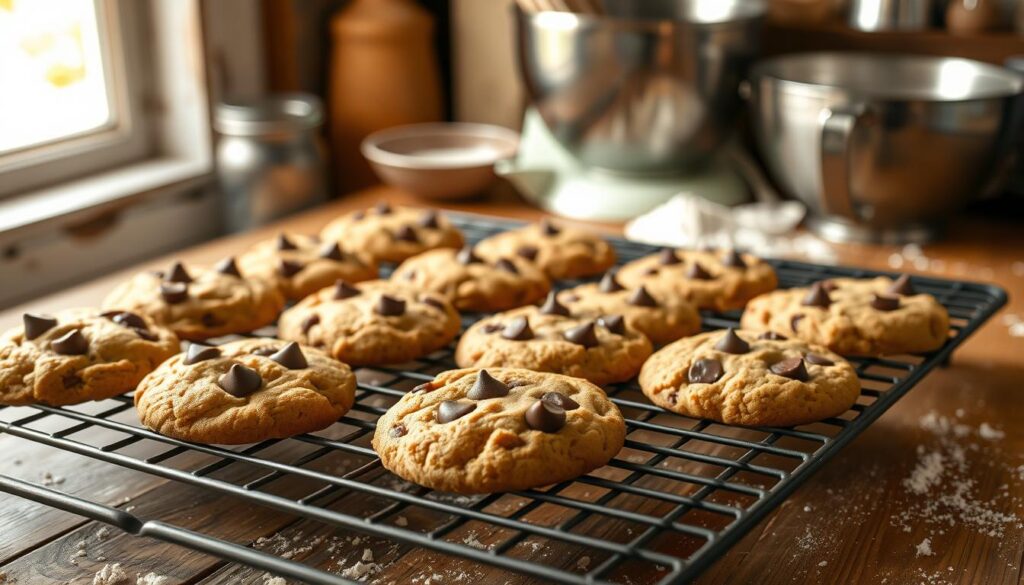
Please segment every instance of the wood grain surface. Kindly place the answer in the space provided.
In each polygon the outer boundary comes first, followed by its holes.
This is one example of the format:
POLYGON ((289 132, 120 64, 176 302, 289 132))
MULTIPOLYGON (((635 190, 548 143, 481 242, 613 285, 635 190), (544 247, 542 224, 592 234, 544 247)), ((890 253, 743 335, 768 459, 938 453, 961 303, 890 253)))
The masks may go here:
MULTIPOLYGON (((1012 294, 1009 306, 957 351, 949 366, 929 376, 702 575, 698 583, 848 583, 1009 584, 1022 582, 1024 461, 1024 338, 1008 334, 1015 315, 1024 320, 1024 302, 1017 296, 1024 283, 1024 231, 1010 222, 969 218, 956 225, 946 240, 905 256, 893 247, 857 245, 836 247, 843 264, 887 269, 901 260, 911 272, 998 283, 1012 294), (917 494, 912 478, 935 479, 917 494)), ((340 574, 369 554, 381 569, 366 580, 381 583, 541 583, 536 579, 302 519, 205 490, 179 484, 0 434, 0 471, 103 503, 128 507, 143 519, 160 519, 295 558, 340 574)), ((108 563, 119 562, 133 579, 150 572, 168 577, 167 583, 264 584, 270 575, 157 541, 133 537, 95 522, 4 494, 0 496, 0 574, 17 583, 92 583, 94 574, 108 563)), ((264 229, 215 241, 1 312, 0 328, 15 324, 26 310, 46 312, 70 306, 94 306, 112 286, 140 268, 166 264, 172 257, 194 262, 212 262, 282 230, 313 232, 339 213, 386 199, 398 204, 413 201, 409 195, 377 187, 264 229)), ((528 219, 542 215, 505 191, 484 199, 448 205, 450 209, 528 219)), ((537 558, 572 570, 581 560, 570 545, 522 542, 507 553, 520 558, 537 558)), ((444 539, 486 545, 502 540, 500 532, 470 522, 456 526, 444 539)), ((352 513, 380 505, 364 494, 342 493, 320 505, 352 513)), ((612 575, 623 583, 654 583, 660 578, 657 569, 639 563, 612 575)), ((310 482, 296 481, 274 486, 273 492, 297 498, 318 488, 310 482)), ((233 482, 258 477, 259 471, 240 464, 215 472, 233 482)), ((336 460, 317 462, 338 473, 358 468, 366 459, 339 456, 336 460)), ((410 508, 400 515, 411 526, 436 522, 432 512, 410 508)), ((191 454, 172 460, 175 468, 194 469, 210 462, 206 456, 191 454)), ((619 524, 587 528, 613 539, 622 537, 619 524)), ((303 455, 284 442, 272 458, 283 460, 303 455)), ((658 543, 668 550, 689 545, 681 540, 658 543)), ((613 234, 620 226, 591 224, 613 234)), ((542 509, 530 513, 557 516, 558 512, 542 509)), ((13 408, 0 412, 9 421, 13 408)), ((133 417, 129 409, 117 417, 133 417)))

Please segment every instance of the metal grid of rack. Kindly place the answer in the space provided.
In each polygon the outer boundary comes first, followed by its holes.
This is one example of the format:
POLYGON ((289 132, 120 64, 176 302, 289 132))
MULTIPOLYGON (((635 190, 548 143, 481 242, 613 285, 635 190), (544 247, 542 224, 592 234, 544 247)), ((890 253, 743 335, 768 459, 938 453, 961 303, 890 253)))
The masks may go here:
MULTIPOLYGON (((400 480, 383 469, 369 445, 376 418, 409 389, 454 366, 450 347, 409 364, 360 370, 356 406, 342 420, 323 432, 235 448, 189 444, 138 427, 129 395, 95 403, 61 408, 44 407, 0 408, 0 432, 87 457, 289 514, 299 521, 340 528, 558 583, 620 583, 641 563, 654 570, 657 583, 678 583, 693 578, 737 541, 821 465, 872 423, 1006 302, 1005 292, 993 286, 915 277, 915 287, 936 297, 951 313, 951 337, 942 349, 929 355, 852 359, 863 384, 862 395, 851 410, 839 417, 795 428, 741 428, 670 414, 648 403, 635 384, 612 385, 606 389, 627 420, 628 434, 624 450, 607 466, 573 481, 522 492, 471 497, 435 493, 400 480), (472 526, 473 534, 486 534, 487 546, 462 538, 472 526)), ((0 490, 116 526, 129 533, 155 538, 309 583, 350 583, 309 559, 285 558, 252 542, 234 542, 97 503, 47 487, 0 475, 0 490)), ((782 287, 802 286, 825 278, 872 276, 879 272, 772 260, 782 287)), ((471 242, 508 228, 513 224, 487 218, 452 215, 471 242)), ((648 246, 615 239, 622 262, 654 251, 648 246)), ((736 325, 740 313, 703 314, 706 330, 736 325)))

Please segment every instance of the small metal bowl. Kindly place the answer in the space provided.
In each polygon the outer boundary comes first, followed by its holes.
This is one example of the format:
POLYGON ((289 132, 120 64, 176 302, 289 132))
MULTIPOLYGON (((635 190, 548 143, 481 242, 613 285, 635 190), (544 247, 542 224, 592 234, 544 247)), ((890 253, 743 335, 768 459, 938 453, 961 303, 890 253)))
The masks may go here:
POLYGON ((375 172, 386 183, 428 199, 450 200, 468 197, 480 193, 496 179, 494 168, 496 162, 514 157, 520 138, 517 132, 499 126, 470 123, 428 123, 395 127, 372 134, 363 141, 361 150, 375 172))

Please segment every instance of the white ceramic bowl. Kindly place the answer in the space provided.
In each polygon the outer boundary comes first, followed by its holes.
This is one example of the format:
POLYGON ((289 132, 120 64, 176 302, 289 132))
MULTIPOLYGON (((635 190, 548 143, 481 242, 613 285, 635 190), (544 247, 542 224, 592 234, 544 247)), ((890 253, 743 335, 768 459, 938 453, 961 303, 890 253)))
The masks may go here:
POLYGON ((518 149, 519 136, 517 132, 499 126, 470 123, 429 123, 396 127, 373 133, 363 141, 361 150, 378 176, 386 183, 429 199, 457 199, 479 194, 495 180, 494 164, 501 160, 512 158, 518 149))

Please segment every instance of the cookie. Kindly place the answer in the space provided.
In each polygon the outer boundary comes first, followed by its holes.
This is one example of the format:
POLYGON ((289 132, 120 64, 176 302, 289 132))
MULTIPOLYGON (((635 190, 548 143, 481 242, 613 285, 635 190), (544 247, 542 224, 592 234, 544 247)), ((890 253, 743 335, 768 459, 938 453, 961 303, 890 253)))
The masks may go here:
POLYGON ((214 444, 246 444, 315 431, 330 426, 353 406, 356 380, 350 368, 318 350, 275 339, 255 338, 225 344, 215 347, 192 343, 185 352, 172 357, 142 380, 135 394, 135 404, 142 424, 164 435, 185 441, 214 444))
POLYGON ((701 251, 664 249, 660 252, 626 263, 618 273, 619 281, 629 289, 643 285, 653 294, 679 296, 694 303, 700 309, 724 311, 742 308, 750 299, 760 294, 774 290, 777 286, 777 278, 772 266, 750 254, 741 254, 734 251, 701 251))
POLYGON ((780 290, 751 300, 742 318, 742 327, 754 330, 769 330, 825 346, 842 355, 879 355, 929 352, 940 348, 949 337, 949 318, 947 310, 932 295, 916 293, 909 277, 904 276, 896 281, 883 277, 868 279, 841 278, 817 283, 811 287, 780 290))
POLYGON ((281 234, 276 238, 261 242, 239 258, 238 265, 244 275, 263 279, 274 283, 287 300, 298 300, 332 284, 340 278, 349 282, 359 282, 378 278, 378 266, 370 256, 345 251, 334 241, 324 243, 315 237, 292 234, 281 234))
POLYGON ((501 258, 494 262, 484 261, 468 245, 461 250, 441 249, 426 252, 403 262, 392 275, 392 280, 409 285, 419 290, 433 292, 451 302, 460 311, 499 311, 531 304, 543 299, 550 289, 550 283, 544 274, 529 262, 520 257, 501 258))
POLYGON ((439 248, 460 248, 465 243, 462 234, 441 214, 434 210, 390 205, 382 201, 374 208, 347 213, 328 224, 321 233, 321 238, 326 242, 337 242, 347 249, 361 251, 380 261, 398 263, 428 250, 439 248))
POLYGON ((282 314, 279 321, 279 334, 283 338, 320 348, 341 361, 355 365, 371 365, 401 363, 421 357, 448 345, 458 333, 461 325, 458 313, 447 301, 434 294, 419 292, 409 287, 387 281, 374 281, 353 285, 340 280, 336 285, 309 296, 282 314))
POLYGON ((495 368, 484 370, 469 369, 449 371, 407 393, 378 420, 372 444, 385 468, 407 480, 438 491, 472 494, 522 490, 567 481, 605 465, 623 447, 626 430, 622 415, 601 389, 582 379, 521 369, 495 368))
POLYGON ((133 390, 143 377, 165 360, 179 351, 179 341, 175 334, 142 315, 118 310, 103 313, 95 309, 72 309, 52 315, 24 314, 23 325, 7 331, 0 338, 0 405, 44 404, 55 406, 66 405, 107 398, 133 390))
POLYGON ((104 300, 104 308, 129 310, 146 315, 159 324, 168 327, 184 340, 203 340, 228 334, 248 332, 272 323, 285 304, 284 297, 271 282, 258 278, 250 278, 241 273, 233 259, 227 258, 211 269, 188 269, 176 261, 167 271, 143 272, 114 289, 104 300))
POLYGON ((530 306, 490 316, 475 323, 463 334, 456 349, 455 360, 460 367, 516 367, 583 378, 599 385, 627 380, 635 376, 652 351, 651 343, 646 336, 627 327, 623 318, 616 314, 594 319, 572 316, 567 308, 557 303, 546 303, 543 307, 530 306))
POLYGON ((559 225, 547 220, 514 230, 505 232, 486 238, 477 245, 477 253, 482 257, 493 262, 503 258, 518 256, 534 263, 551 279, 568 279, 600 274, 614 265, 616 260, 615 250, 609 243, 593 233, 572 227, 559 225))
POLYGON ((628 327, 646 335, 656 345, 662 345, 700 331, 701 319, 698 311, 694 305, 681 297, 662 293, 651 293, 643 286, 630 289, 621 285, 614 272, 607 272, 599 283, 584 284, 559 293, 558 300, 572 311, 574 316, 596 319, 605 315, 622 315, 628 327))
POLYGON ((644 394, 655 404, 665 409, 688 416, 744 426, 796 426, 840 415, 853 405, 860 393, 860 384, 853 367, 839 356, 822 347, 778 336, 731 330, 709 332, 677 341, 656 352, 644 365, 639 377, 639 384, 644 394))

